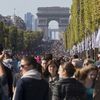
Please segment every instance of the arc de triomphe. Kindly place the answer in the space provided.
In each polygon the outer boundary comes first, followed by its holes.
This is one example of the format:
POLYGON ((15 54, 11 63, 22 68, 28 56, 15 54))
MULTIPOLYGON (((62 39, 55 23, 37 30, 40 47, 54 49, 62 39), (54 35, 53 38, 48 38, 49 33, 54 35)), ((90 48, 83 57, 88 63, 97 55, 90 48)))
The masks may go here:
POLYGON ((40 7, 39 6, 37 15, 38 17, 38 29, 41 29, 44 33, 44 39, 47 40, 48 40, 48 25, 50 21, 54 20, 58 22, 59 26, 59 32, 62 33, 65 31, 69 20, 70 13, 69 12, 69 8, 65 7, 40 7))

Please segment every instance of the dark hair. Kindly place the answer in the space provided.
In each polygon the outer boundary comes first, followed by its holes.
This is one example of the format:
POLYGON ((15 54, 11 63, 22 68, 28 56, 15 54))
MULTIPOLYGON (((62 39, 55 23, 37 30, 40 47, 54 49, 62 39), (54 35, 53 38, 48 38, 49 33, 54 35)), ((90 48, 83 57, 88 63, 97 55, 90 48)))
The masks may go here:
POLYGON ((37 61, 33 58, 35 57, 28 56, 24 56, 23 55, 22 60, 26 61, 29 65, 33 65, 33 68, 37 68, 37 61))
POLYGON ((57 61, 57 62, 59 65, 64 63, 65 61, 66 60, 62 58, 64 57, 60 57, 57 61))
POLYGON ((52 54, 46 54, 44 58, 48 61, 51 60, 52 60, 53 57, 52 54))
POLYGON ((66 62, 62 64, 61 65, 64 71, 65 70, 66 70, 68 77, 72 77, 74 74, 76 70, 75 69, 75 68, 72 63, 68 62, 66 62))
POLYGON ((78 58, 78 55, 76 53, 74 56, 73 54, 73 58, 78 58))
POLYGON ((48 66, 53 65, 55 67, 57 67, 57 70, 59 66, 58 65, 56 61, 55 60, 51 60, 50 63, 49 61, 47 67, 50 67, 48 66))

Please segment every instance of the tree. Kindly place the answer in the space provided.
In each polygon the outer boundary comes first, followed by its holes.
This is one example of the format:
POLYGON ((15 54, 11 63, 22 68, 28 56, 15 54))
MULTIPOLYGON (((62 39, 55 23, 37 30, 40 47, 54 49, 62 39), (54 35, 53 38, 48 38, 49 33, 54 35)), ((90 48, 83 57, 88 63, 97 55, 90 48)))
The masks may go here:
POLYGON ((31 50, 31 51, 36 49, 41 42, 43 37, 43 32, 38 32, 40 31, 35 32, 27 31, 25 32, 24 33, 24 45, 26 49, 31 50))
POLYGON ((18 33, 17 44, 18 51, 20 51, 24 49, 24 31, 20 29, 18 29, 18 33))
POLYGON ((67 48, 73 47, 72 46, 76 43, 80 42, 87 36, 92 35, 92 33, 93 33, 99 28, 100 22, 100 0, 73 0, 73 2, 71 8, 71 18, 66 32, 65 33, 65 42, 68 42, 64 44, 67 44, 67 48))
POLYGON ((4 45, 4 27, 5 27, 3 22, 0 22, 0 44, 4 45))
POLYGON ((18 36, 18 31, 16 27, 15 26, 11 26, 9 29, 9 40, 11 49, 15 50, 19 49, 17 48, 18 36))
POLYGON ((4 30, 4 46, 5 48, 9 48, 10 47, 9 42, 9 27, 5 27, 4 30))

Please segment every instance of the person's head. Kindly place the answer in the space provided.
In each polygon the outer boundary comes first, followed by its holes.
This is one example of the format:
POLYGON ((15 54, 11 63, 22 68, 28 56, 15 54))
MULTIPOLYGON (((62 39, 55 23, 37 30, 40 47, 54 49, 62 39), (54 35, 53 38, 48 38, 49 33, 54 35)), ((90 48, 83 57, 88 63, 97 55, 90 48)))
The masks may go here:
POLYGON ((90 59, 85 59, 83 63, 83 67, 87 66, 87 67, 89 66, 87 65, 94 64, 94 60, 90 59))
POLYGON ((57 63, 55 61, 51 61, 48 65, 48 72, 49 72, 51 76, 56 76, 57 75, 58 67, 57 63))
POLYGON ((53 59, 53 58, 52 54, 45 54, 45 59, 48 61, 53 59))
POLYGON ((58 61, 60 65, 61 64, 65 62, 65 59, 62 57, 60 57, 58 61))
POLYGON ((16 57, 18 61, 20 61, 22 57, 22 55, 20 54, 16 54, 16 57))
POLYGON ((73 59, 78 59, 78 55, 76 53, 74 56, 73 54, 73 59))
POLYGON ((98 70, 96 66, 92 65, 87 66, 89 67, 83 67, 80 71, 78 77, 79 75, 79 80, 84 81, 87 79, 92 80, 96 79, 97 74, 98 70))
POLYGON ((58 73, 60 78, 72 77, 73 76, 75 72, 75 68, 72 63, 68 62, 69 63, 66 62, 62 64, 61 64, 59 68, 58 73))
POLYGON ((22 75, 23 74, 30 70, 35 69, 37 68, 37 64, 36 60, 32 57, 28 56, 24 56, 21 60, 20 70, 22 71, 22 75))
POLYGON ((11 58, 11 55, 7 53, 4 54, 4 59, 8 59, 11 58))
POLYGON ((10 50, 4 50, 4 59, 11 59, 12 57, 12 51, 10 50))
POLYGON ((41 61, 41 65, 44 70, 48 69, 47 68, 47 60, 46 59, 42 59, 41 61))

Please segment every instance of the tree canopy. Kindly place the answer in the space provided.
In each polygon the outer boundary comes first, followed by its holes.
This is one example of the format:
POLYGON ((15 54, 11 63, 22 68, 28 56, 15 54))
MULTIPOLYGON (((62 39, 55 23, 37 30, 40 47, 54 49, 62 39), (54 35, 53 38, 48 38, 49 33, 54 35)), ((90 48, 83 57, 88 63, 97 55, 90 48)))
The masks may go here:
POLYGON ((67 27, 67 31, 65 33, 65 40, 66 48, 70 48, 68 49, 72 48, 73 45, 80 42, 84 39, 84 37, 89 35, 96 31, 99 27, 100 23, 100 0, 73 0, 73 2, 71 8, 71 18, 68 26, 67 27))
POLYGON ((30 52, 33 48, 37 47, 42 40, 43 36, 43 32, 39 31, 34 31, 36 32, 30 31, 26 31, 25 29, 25 31, 18 28, 14 25, 7 27, 9 26, 7 26, 2 22, 0 22, 0 44, 2 44, 5 49, 8 48, 9 48, 15 51, 18 51, 26 49, 30 49, 30 52))

